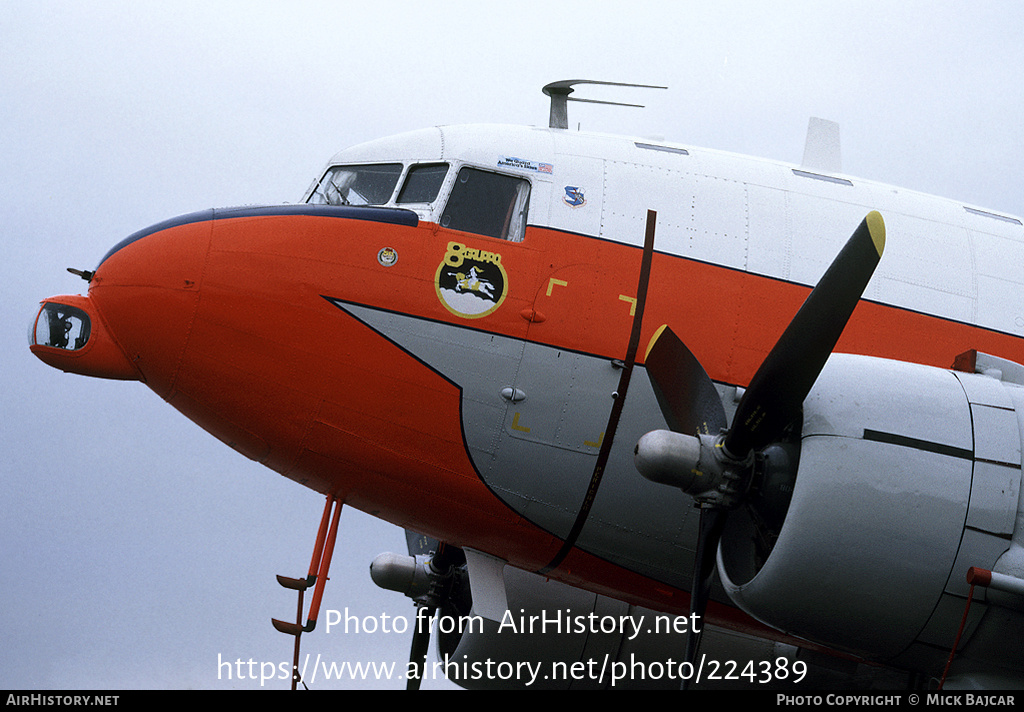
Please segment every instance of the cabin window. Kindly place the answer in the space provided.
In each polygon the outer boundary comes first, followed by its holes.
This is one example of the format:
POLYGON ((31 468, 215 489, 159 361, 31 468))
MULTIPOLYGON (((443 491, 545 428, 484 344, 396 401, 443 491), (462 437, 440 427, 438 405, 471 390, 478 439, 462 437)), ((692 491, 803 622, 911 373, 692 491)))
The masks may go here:
POLYGON ((402 163, 351 165, 333 166, 325 174, 308 200, 312 204, 339 205, 383 205, 390 202, 403 169, 402 163))
POLYGON ((397 200, 397 204, 420 203, 432 203, 437 197, 448 171, 448 163, 440 164, 421 164, 411 166, 402 187, 397 200))
POLYGON ((441 218, 442 227, 514 241, 521 241, 524 236, 529 206, 530 184, 526 179, 465 167, 460 170, 449 199, 441 218))

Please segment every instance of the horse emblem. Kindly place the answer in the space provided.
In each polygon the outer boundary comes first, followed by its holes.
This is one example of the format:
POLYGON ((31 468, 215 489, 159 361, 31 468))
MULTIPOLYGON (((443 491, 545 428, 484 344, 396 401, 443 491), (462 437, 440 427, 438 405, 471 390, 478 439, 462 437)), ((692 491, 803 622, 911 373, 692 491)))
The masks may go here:
POLYGON ((504 300, 507 293, 507 276, 501 262, 501 254, 468 247, 462 243, 450 242, 444 257, 435 274, 435 290, 440 301, 452 314, 469 319, 481 318, 495 311, 504 300))

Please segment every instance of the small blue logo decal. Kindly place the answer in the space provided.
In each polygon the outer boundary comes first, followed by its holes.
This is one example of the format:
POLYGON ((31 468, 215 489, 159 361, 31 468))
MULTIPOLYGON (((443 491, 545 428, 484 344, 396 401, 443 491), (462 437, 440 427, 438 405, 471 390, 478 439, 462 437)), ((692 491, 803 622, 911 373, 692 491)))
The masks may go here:
POLYGON ((563 201, 568 205, 575 208, 583 206, 586 202, 583 189, 579 187, 570 186, 566 186, 563 201))

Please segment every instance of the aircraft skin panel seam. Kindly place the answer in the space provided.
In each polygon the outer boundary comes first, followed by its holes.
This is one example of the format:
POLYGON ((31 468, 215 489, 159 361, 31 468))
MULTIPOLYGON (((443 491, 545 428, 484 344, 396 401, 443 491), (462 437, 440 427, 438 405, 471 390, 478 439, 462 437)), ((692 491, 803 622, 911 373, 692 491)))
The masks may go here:
MULTIPOLYGON (((379 312, 391 314, 426 322, 438 323, 444 326, 473 331, 483 331, 469 327, 439 322, 426 318, 417 317, 371 306, 358 304, 327 296, 320 295, 329 303, 379 335, 453 386, 462 394, 463 390, 460 385, 420 357, 346 308, 348 304, 379 312)), ((649 564, 645 570, 628 566, 629 559, 611 560, 599 552, 577 542, 561 558, 566 558, 571 551, 580 551, 598 560, 645 577, 658 584, 677 588, 676 584, 666 579, 655 578, 649 564)), ((492 496, 513 514, 537 529, 551 536, 560 542, 565 543, 566 539, 518 510, 501 496, 501 490, 494 487, 483 477, 472 457, 469 457, 479 482, 492 494, 492 496)), ((468 441, 466 437, 464 421, 461 411, 459 417, 464 446, 469 453, 468 441)), ((587 518, 588 522, 595 518, 592 512, 587 518)), ((602 360, 602 356, 588 355, 602 360)), ((460 396, 460 410, 463 404, 460 396)), ((637 368, 644 368, 638 364, 637 368)))
MULTIPOLYGON (((891 444, 901 447, 908 447, 922 451, 968 461, 971 465, 971 472, 968 476, 969 488, 967 505, 964 509, 960 533, 951 565, 952 567, 964 549, 968 531, 972 528, 967 524, 969 513, 971 495, 973 491, 976 438, 974 431, 975 425, 972 418, 971 427, 972 445, 970 449, 958 447, 932 441, 865 429, 863 434, 865 440, 874 440, 881 443, 891 444)), ((892 659, 896 659, 918 646, 933 647, 928 641, 923 639, 923 634, 929 624, 936 616, 943 602, 950 593, 948 584, 942 590, 938 596, 926 621, 903 650, 892 659)), ((956 379, 968 403, 970 398, 961 379, 956 379)))
POLYGON ((969 525, 965 525, 965 530, 970 531, 977 532, 986 536, 1004 540, 1011 543, 1013 539, 1013 534, 991 532, 968 524, 969 525))

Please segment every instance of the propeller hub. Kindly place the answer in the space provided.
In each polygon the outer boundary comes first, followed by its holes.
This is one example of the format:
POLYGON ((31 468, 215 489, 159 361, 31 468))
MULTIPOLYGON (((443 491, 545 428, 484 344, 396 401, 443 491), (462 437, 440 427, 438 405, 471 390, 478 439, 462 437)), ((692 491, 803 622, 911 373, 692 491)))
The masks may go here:
POLYGON ((701 435, 693 436, 666 430, 654 430, 642 436, 635 447, 635 466, 644 477, 654 482, 674 486, 691 495, 702 505, 725 507, 732 507, 738 504, 746 487, 753 462, 752 453, 741 461, 731 457, 722 446, 723 435, 701 435))

